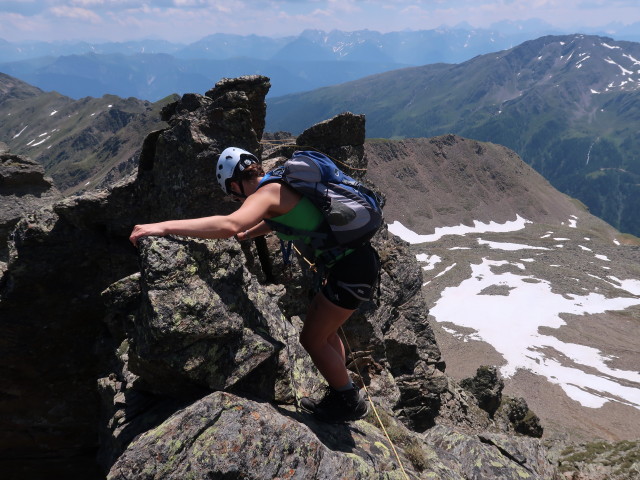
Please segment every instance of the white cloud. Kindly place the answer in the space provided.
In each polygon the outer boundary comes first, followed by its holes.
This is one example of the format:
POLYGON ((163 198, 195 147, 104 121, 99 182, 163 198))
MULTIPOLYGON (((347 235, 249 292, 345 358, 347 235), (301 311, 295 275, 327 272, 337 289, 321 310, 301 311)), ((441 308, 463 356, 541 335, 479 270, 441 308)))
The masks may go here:
POLYGON ((63 6, 53 7, 49 10, 54 16, 59 17, 63 17, 78 20, 84 21, 88 21, 94 23, 100 23, 101 17, 92 11, 84 8, 63 6))
POLYGON ((112 41, 160 35, 168 40, 192 42, 212 33, 252 33, 260 35, 295 35, 308 28, 329 31, 335 29, 350 31, 365 29, 387 32, 391 31, 432 29, 444 25, 454 26, 464 21, 476 27, 485 27, 502 20, 516 21, 537 18, 560 27, 573 29, 574 25, 595 26, 615 22, 627 24, 640 21, 640 10, 635 2, 624 0, 593 1, 571 0, 513 0, 476 1, 468 0, 274 0, 241 1, 237 0, 149 0, 145 2, 130 0, 15 0, 0 3, 0 37, 10 41, 18 41, 27 39, 62 40, 84 39, 88 36, 110 36, 112 41), (138 25, 137 29, 124 30, 123 25, 138 25), (98 33, 94 27, 99 21, 103 26, 98 33), (15 13, 22 21, 6 16, 15 13))
POLYGON ((86 7, 101 6, 105 4, 105 0, 74 0, 70 2, 72 6, 73 5, 81 7, 86 7))

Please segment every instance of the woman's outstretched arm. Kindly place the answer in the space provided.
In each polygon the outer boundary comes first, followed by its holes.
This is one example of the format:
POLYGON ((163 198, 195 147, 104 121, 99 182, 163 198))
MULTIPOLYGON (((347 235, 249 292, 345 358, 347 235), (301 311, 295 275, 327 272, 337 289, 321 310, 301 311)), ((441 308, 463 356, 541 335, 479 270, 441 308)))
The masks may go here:
POLYGON ((270 210, 279 205, 280 199, 273 188, 264 188, 249 196, 238 210, 226 216, 221 215, 191 219, 173 220, 149 224, 136 225, 130 236, 130 241, 136 246, 140 237, 153 236, 177 235, 204 238, 230 238, 257 225, 267 216, 270 210))

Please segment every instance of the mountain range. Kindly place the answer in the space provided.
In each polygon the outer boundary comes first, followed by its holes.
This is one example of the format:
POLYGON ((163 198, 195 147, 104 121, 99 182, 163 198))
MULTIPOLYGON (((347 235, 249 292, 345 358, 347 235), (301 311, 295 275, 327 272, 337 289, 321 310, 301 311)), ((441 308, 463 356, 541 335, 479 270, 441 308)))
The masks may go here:
MULTIPOLYGON (((367 137, 425 137, 450 133, 509 146, 560 190, 582 201, 594 213, 625 233, 640 235, 640 210, 638 145, 640 44, 592 36, 572 35, 543 37, 499 52, 479 56, 459 64, 434 64, 391 71, 333 87, 268 99, 267 130, 297 132, 301 127, 346 110, 367 114, 367 137)), ((0 77, 0 114, 5 119, 0 126, 0 136, 14 152, 28 155, 42 163, 60 189, 69 193, 88 185, 98 185, 104 180, 93 175, 120 175, 112 167, 119 164, 121 172, 128 171, 124 165, 146 132, 164 125, 157 114, 163 106, 177 97, 169 96, 154 103, 129 97, 108 96, 74 101, 55 92, 45 92, 7 75, 0 77)), ((253 37, 212 36, 197 45, 200 51, 239 50, 252 47, 263 54, 253 37)), ((120 54, 109 53, 114 59, 101 77, 117 86, 116 78, 127 77, 116 57, 129 58, 120 54)), ((164 64, 155 62, 158 85, 166 79, 183 75, 173 68, 170 75, 163 74, 170 58, 164 64)), ((341 38, 347 52, 358 42, 346 42, 347 34, 323 37, 326 44, 335 46, 341 38)), ((289 43, 289 48, 313 40, 320 43, 322 32, 306 32, 306 36, 289 43)), ((89 63, 98 54, 78 57, 89 63)), ((203 78, 201 92, 212 85, 203 78)), ((334 73, 325 70, 327 81, 334 73)), ((60 57, 62 63, 71 57, 60 57)))
MULTIPOLYGON (((207 90, 220 78, 251 74, 263 74, 275 81, 270 96, 278 96, 346 82, 370 75, 403 67, 439 63, 459 63, 478 55, 509 48, 542 35, 563 33, 540 21, 522 22, 501 22, 486 29, 478 29, 465 24, 429 30, 382 33, 366 30, 352 32, 307 30, 296 36, 270 37, 254 35, 214 34, 187 45, 158 40, 100 43, 76 42, 10 42, 0 39, 0 72, 16 77, 45 91, 55 91, 75 99, 87 96, 100 97, 106 94, 157 101, 173 93, 180 94, 207 90)), ((640 40, 634 25, 626 27, 614 26, 618 39, 640 40)))
POLYGON ((639 141, 640 103, 640 44, 596 36, 571 35, 544 37, 529 41, 510 49, 479 56, 459 64, 436 64, 391 71, 340 85, 269 99, 267 130, 298 132, 301 125, 312 123, 344 111, 354 111, 367 115, 367 137, 399 138, 426 137, 450 133, 510 147, 560 190, 582 201, 595 214, 621 230, 636 235, 640 234, 640 145, 639 141))

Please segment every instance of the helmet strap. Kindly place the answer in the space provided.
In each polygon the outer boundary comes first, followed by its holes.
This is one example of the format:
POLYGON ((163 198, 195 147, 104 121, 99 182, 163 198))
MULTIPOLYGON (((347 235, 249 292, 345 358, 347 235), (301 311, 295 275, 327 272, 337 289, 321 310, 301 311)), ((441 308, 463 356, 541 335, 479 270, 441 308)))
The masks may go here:
MULTIPOLYGON (((244 191, 244 188, 242 180, 233 180, 237 182, 240 188, 240 193, 233 190, 232 191, 229 187, 229 192, 234 196, 239 198, 244 199, 248 198, 244 191)), ((229 182, 230 184, 231 180, 230 178, 229 182)))

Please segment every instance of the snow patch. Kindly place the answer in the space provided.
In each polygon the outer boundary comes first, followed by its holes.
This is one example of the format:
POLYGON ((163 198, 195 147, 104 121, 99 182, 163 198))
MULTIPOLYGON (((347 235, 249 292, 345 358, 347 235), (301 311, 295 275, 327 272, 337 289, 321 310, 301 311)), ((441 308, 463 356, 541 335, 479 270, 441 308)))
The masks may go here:
POLYGON ((34 143, 28 146, 34 147, 38 146, 42 144, 47 141, 50 137, 51 136, 47 136, 47 137, 43 139, 38 142, 34 143))
POLYGON ((549 250, 549 248, 532 246, 519 244, 487 241, 481 240, 483 239, 478 239, 478 243, 481 245, 487 245, 491 248, 496 249, 509 251, 513 251, 529 249, 540 250, 549 250))
MULTIPOLYGON (((574 215, 571 215, 569 221, 568 219, 569 227, 572 228, 577 228, 577 223, 578 217, 574 215)), ((564 222, 561 224, 564 225, 564 222)))
POLYGON ((431 283, 431 281, 439 277, 444 275, 452 269, 458 264, 456 263, 454 263, 443 270, 433 277, 433 279, 423 283, 422 285, 423 287, 431 283))
MULTIPOLYGON (((576 68, 581 68, 582 66, 582 62, 583 62, 590 58, 590 55, 588 55, 583 58, 579 59, 576 63, 576 68)), ((585 55, 587 54, 580 54, 580 56, 585 55)))
POLYGON ((640 296, 640 280, 626 279, 628 280, 621 280, 613 276, 607 277, 616 283, 611 284, 626 291, 635 296, 640 296))
POLYGON ((502 225, 495 222, 483 223, 474 219, 474 227, 463 225, 448 227, 441 227, 435 228, 435 233, 428 235, 421 235, 414 232, 404 226, 397 220, 388 225, 388 229, 391 233, 412 244, 424 243, 437 241, 446 235, 465 235, 470 233, 509 232, 517 231, 523 229, 527 223, 533 223, 517 215, 516 220, 506 222, 502 225))
MULTIPOLYGON (((494 261, 484 258, 480 265, 471 265, 472 275, 457 286, 446 288, 430 312, 437 322, 444 322, 475 330, 474 336, 492 345, 508 362, 500 370, 505 379, 512 376, 519 370, 527 370, 547 378, 551 383, 558 384, 568 396, 587 407, 597 408, 609 401, 616 401, 640 409, 640 388, 627 386, 630 381, 640 385, 640 372, 610 368, 607 363, 611 359, 595 348, 561 341, 552 336, 539 333, 542 326, 557 329, 566 324, 560 314, 565 313, 577 315, 601 313, 605 311, 618 311, 640 303, 640 298, 608 298, 592 292, 586 295, 564 295, 553 293, 549 282, 529 276, 516 275, 509 272, 494 274, 492 268, 510 263, 506 261, 494 261), (508 296, 481 295, 482 290, 496 284, 510 286, 508 296), (491 312, 491 315, 479 315, 478 312, 491 312)), ((624 286, 640 292, 640 282, 632 280, 624 286)))
POLYGON ((623 57, 625 57, 629 59, 633 62, 634 65, 640 65, 640 61, 636 59, 632 56, 628 54, 623 54, 623 57))
POLYGON ((433 270, 436 264, 443 260, 437 255, 432 255, 430 256, 426 254, 419 254, 415 256, 418 262, 426 262, 428 265, 421 267, 426 271, 433 270))
POLYGON ((27 125, 21 130, 13 137, 14 139, 19 137, 28 127, 28 125, 27 125))
POLYGON ((612 64, 618 67, 621 71, 623 75, 625 75, 629 74, 629 75, 633 74, 633 72, 629 70, 626 69, 610 58, 608 56, 605 60, 606 63, 612 64))
POLYGON ((453 264, 446 268, 441 272, 437 274, 434 278, 437 278, 445 274, 455 267, 458 264, 456 263, 453 264))

